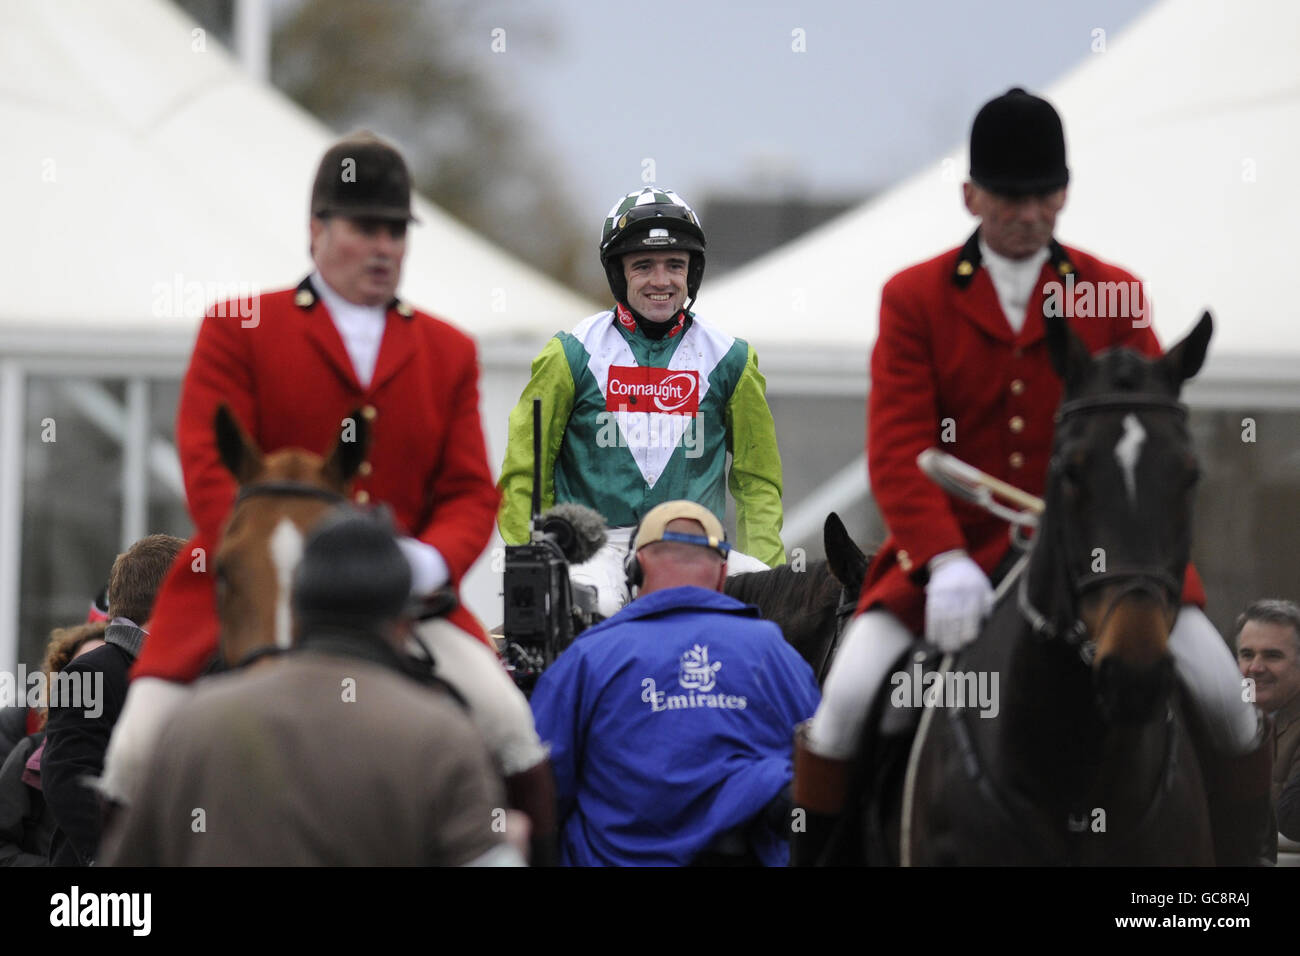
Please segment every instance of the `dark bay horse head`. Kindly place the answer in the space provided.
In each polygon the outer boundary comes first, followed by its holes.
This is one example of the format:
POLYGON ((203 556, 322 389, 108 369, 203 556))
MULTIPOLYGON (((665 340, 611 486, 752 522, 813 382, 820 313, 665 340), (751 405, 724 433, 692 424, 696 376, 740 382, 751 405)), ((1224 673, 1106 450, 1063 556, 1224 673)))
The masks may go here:
POLYGON ((215 414, 214 429, 221 460, 239 483, 239 491, 215 557, 218 614, 221 625, 221 652, 227 666, 235 667, 255 659, 259 654, 291 646, 292 632, 289 597, 293 572, 300 558, 305 534, 326 512, 347 500, 350 482, 367 455, 371 434, 367 420, 357 411, 342 422, 340 436, 325 457, 299 448, 284 449, 264 456, 223 403, 215 414))
POLYGON ((1142 722, 1152 716, 1173 687, 1173 670, 1168 645, 1190 556, 1193 499, 1199 471, 1180 398, 1182 384, 1200 370, 1213 329, 1208 311, 1183 340, 1158 359, 1149 359, 1127 349, 1112 349, 1093 357, 1063 319, 1046 319, 1050 357, 1064 384, 1047 483, 1046 508, 1022 598, 1032 614, 1040 609, 1047 632, 1091 646, 1094 681, 1101 712, 1109 720, 1142 722))
POLYGON ((788 564, 766 571, 737 574, 726 579, 724 593, 757 607, 764 617, 778 624, 787 640, 813 668, 819 683, 825 679, 835 647, 835 641, 856 604, 869 559, 852 540, 838 515, 832 511, 824 522, 824 547, 827 558, 803 565, 788 564))

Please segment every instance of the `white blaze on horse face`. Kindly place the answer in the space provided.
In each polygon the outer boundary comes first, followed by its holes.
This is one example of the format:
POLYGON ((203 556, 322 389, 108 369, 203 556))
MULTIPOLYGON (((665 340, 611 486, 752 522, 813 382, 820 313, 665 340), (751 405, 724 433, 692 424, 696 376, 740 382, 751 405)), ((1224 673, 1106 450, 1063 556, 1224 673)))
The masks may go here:
POLYGON ((1142 446, 1146 438, 1146 432, 1135 414, 1129 413, 1122 422, 1124 432, 1117 444, 1114 453, 1123 473, 1127 494, 1134 508, 1137 509, 1136 469, 1142 446))
POLYGON ((301 559, 303 548, 303 537, 301 532, 289 518, 283 517, 277 525, 269 540, 270 557, 276 572, 277 584, 277 593, 275 615, 275 646, 282 649, 289 649, 292 641, 290 596, 293 573, 301 559))

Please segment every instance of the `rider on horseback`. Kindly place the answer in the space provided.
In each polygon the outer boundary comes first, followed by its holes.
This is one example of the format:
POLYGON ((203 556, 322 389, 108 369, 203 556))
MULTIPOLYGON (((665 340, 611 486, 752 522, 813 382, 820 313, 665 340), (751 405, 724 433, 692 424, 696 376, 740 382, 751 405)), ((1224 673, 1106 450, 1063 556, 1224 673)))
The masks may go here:
POLYGON ((573 580, 597 587, 602 615, 611 617, 629 598, 622 569, 632 527, 653 505, 676 498, 697 501, 722 520, 725 513, 724 473, 727 453, 733 454, 728 484, 736 503, 739 548, 730 552, 729 573, 762 570, 785 562, 782 540, 781 469, 773 419, 765 398, 765 383, 752 346, 702 323, 685 305, 697 296, 704 268, 705 235, 693 210, 671 190, 646 186, 619 199, 605 219, 599 251, 616 304, 584 320, 571 332, 557 332, 533 362, 531 378, 510 418, 509 439, 499 485, 503 498, 497 524, 508 545, 528 541, 533 458, 531 412, 533 398, 541 397, 544 416, 541 501, 543 510, 555 503, 574 502, 598 511, 611 527, 605 547, 589 561, 572 569, 573 580))
MULTIPOLYGON (((814 859, 846 797, 846 767, 857 751, 883 677, 921 632, 944 652, 954 652, 975 639, 995 597, 991 581, 1005 571, 1010 548, 1006 523, 973 506, 952 501, 916 467, 917 454, 934 445, 1027 492, 1042 495, 1061 384, 1050 364, 1042 316, 1060 304, 1059 289, 1086 294, 1117 287, 1133 292, 1120 310, 1098 295, 1086 310, 1068 302, 1062 313, 1092 353, 1121 345, 1152 356, 1160 353, 1139 284, 1131 274, 1053 239, 1055 220, 1065 201, 1068 178, 1062 124, 1054 108, 1042 99, 1015 88, 985 105, 973 121, 970 146, 971 179, 963 185, 966 207, 981 223, 966 244, 895 275, 883 289, 878 340, 872 355, 867 447, 873 492, 891 534, 869 569, 857 612, 826 683, 820 710, 797 740, 795 801, 812 812, 797 857, 814 859)), ((1177 671, 1200 712, 1216 753, 1231 759, 1259 752, 1258 719, 1253 708, 1241 700, 1240 683, 1225 644, 1203 612, 1204 592, 1194 568, 1188 566, 1181 608, 1169 643, 1177 671)))

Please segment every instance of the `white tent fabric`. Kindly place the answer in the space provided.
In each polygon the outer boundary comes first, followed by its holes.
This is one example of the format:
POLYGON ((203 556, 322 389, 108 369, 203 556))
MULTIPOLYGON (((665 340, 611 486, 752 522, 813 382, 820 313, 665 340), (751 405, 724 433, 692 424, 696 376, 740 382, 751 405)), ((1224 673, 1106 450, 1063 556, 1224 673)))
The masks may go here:
MULTIPOLYGON (((96 0, 14 0, 0 5, 0 122, 6 133, 0 160, 0 199, 8 226, 0 237, 0 338, 31 343, 34 332, 47 332, 41 343, 55 352, 94 344, 67 331, 193 335, 204 307, 225 291, 246 294, 290 285, 311 269, 307 248, 307 205, 312 175, 333 134, 276 92, 246 76, 230 56, 165 0, 137 0, 129 4, 96 0)), ((425 201, 418 199, 400 293, 406 298, 482 337, 530 334, 539 324, 554 330, 593 310, 590 304, 510 257, 425 201)))
MULTIPOLYGON (((1067 205, 1057 224, 1059 239, 1129 268, 1146 282, 1158 335, 1167 344, 1182 334, 1207 306, 1217 315, 1216 335, 1204 381, 1221 383, 1217 400, 1232 401, 1232 384, 1253 387, 1252 397, 1284 405, 1297 404, 1300 349, 1295 296, 1275 291, 1293 272, 1300 199, 1290 164, 1300 152, 1300 5, 1284 0, 1164 0, 1044 93, 1063 115, 1072 177, 1067 205)), ((969 165, 964 147, 862 207, 704 288, 699 308, 720 326, 754 341, 860 353, 875 341, 881 287, 893 273, 962 242, 975 226, 959 195, 969 165)))

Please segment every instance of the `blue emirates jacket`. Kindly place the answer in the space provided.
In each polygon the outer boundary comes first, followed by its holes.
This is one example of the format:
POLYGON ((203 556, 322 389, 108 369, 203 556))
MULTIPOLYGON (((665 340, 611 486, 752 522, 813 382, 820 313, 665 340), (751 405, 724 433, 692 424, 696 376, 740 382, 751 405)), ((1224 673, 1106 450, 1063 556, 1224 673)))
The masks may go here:
MULTIPOLYGON (((811 668, 785 641, 777 625, 759 618, 758 610, 720 593, 696 587, 678 587, 640 597, 611 618, 582 634, 541 677, 531 700, 538 731, 551 748, 561 823, 561 858, 566 865, 689 865, 724 832, 749 824, 792 778, 791 754, 794 725, 814 714, 820 696, 811 668)), ((783 833, 759 827, 750 843, 764 865, 781 866, 789 860, 783 833)))

